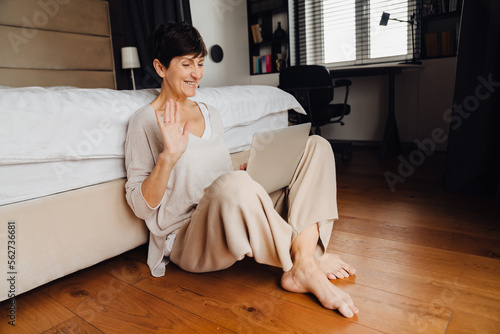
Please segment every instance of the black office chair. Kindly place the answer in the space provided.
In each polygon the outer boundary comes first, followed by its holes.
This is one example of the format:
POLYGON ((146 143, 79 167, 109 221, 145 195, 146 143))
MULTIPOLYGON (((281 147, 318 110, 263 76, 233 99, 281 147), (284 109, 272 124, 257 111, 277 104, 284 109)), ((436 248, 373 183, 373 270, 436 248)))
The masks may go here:
MULTIPOLYGON (((285 68, 280 72, 279 81, 279 88, 288 92, 295 96, 308 115, 299 114, 294 111, 289 111, 289 119, 290 123, 295 124, 311 122, 315 134, 321 135, 321 131, 320 127, 327 124, 338 123, 343 126, 344 124, 343 120, 346 115, 350 114, 350 106, 347 102, 350 87, 352 82, 346 79, 337 80, 333 83, 329 72, 326 67, 319 65, 302 65, 285 68), (345 87, 345 92, 344 103, 331 103, 334 96, 334 88, 345 87)), ((347 160, 352 150, 352 143, 342 143, 343 145, 333 143, 334 147, 342 151, 342 159, 347 160)))

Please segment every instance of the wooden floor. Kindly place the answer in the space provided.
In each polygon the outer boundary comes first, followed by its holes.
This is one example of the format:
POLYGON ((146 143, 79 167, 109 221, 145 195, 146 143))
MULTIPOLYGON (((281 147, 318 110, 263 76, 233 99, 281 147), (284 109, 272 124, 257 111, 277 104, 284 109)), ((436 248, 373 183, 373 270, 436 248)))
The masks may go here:
POLYGON ((191 274, 169 264, 165 278, 152 278, 145 263, 146 248, 142 247, 90 268, 48 284, 16 298, 16 328, 8 325, 8 300, 0 304, 0 333, 129 333, 164 332, 187 333, 191 332, 286 333, 500 333, 500 212, 491 200, 462 196, 445 192, 442 186, 444 154, 435 153, 391 191, 384 177, 386 170, 397 174, 399 160, 395 158, 379 162, 376 149, 355 147, 351 161, 337 164, 339 214, 341 219, 336 221, 329 250, 338 253, 358 270, 354 277, 331 282, 349 292, 361 313, 352 319, 345 319, 336 312, 323 309, 312 295, 286 293, 279 285, 280 269, 256 264, 248 258, 228 270, 206 274, 191 274))

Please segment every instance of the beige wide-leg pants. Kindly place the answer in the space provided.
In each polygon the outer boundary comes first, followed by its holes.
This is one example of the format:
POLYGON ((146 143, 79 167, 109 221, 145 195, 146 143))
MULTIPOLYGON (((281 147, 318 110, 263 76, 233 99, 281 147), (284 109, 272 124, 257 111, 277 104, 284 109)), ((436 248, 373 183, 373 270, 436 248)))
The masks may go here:
POLYGON ((190 221, 183 226, 178 233, 169 259, 185 270, 193 272, 206 272, 224 269, 247 256, 254 257, 257 262, 274 266, 282 267, 284 271, 290 270, 293 265, 290 254, 291 245, 295 237, 302 231, 313 224, 318 223, 320 235, 316 255, 318 256, 325 252, 332 232, 333 220, 338 218, 336 196, 335 162, 332 149, 328 141, 318 136, 310 136, 304 154, 288 188, 269 194, 244 171, 234 171, 219 177, 206 189, 190 221))

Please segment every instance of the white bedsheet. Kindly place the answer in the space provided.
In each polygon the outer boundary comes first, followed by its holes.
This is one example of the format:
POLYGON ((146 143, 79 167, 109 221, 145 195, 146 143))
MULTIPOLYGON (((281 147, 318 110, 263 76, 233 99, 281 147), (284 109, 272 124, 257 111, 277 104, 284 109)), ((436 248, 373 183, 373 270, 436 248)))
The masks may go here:
MULTIPOLYGON (((159 90, 121 91, 105 89, 82 89, 67 87, 42 88, 38 87, 21 88, 0 88, 0 206, 108 181, 126 176, 123 159, 123 149, 128 119, 137 109, 150 102, 157 96, 159 90)), ((249 148, 254 132, 288 126, 287 109, 302 110, 297 101, 289 94, 271 86, 232 86, 217 88, 201 88, 193 99, 212 105, 220 111, 225 129, 226 142, 231 154, 249 148)))

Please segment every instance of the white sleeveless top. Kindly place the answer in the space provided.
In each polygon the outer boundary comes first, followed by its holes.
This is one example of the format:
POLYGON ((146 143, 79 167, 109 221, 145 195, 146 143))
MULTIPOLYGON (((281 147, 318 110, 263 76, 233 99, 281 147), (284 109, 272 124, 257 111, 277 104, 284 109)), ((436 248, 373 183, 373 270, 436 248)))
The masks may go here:
POLYGON ((138 218, 144 219, 150 231, 148 263, 153 276, 163 276, 165 272, 165 265, 169 261, 164 256, 166 239, 169 235, 177 233, 184 223, 189 221, 200 199, 203 195, 203 190, 217 178, 233 169, 229 153, 225 142, 223 125, 218 111, 212 107, 201 103, 199 104, 205 119, 205 130, 201 138, 190 134, 187 148, 172 170, 165 195, 157 207, 151 208, 143 198, 141 188, 142 183, 150 174, 157 162, 159 154, 163 151, 163 144, 160 131, 157 124, 154 110, 149 104, 138 110, 130 119, 125 146, 125 163, 127 172, 126 195, 127 201, 138 218))
POLYGON ((202 136, 201 135, 201 139, 209 140, 211 137, 211 131, 212 133, 211 125, 208 108, 207 107, 205 104, 198 104, 198 106, 199 106, 205 121, 205 130, 202 136))

